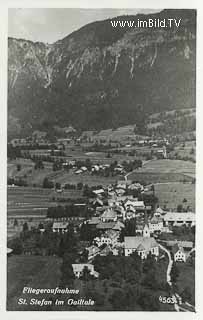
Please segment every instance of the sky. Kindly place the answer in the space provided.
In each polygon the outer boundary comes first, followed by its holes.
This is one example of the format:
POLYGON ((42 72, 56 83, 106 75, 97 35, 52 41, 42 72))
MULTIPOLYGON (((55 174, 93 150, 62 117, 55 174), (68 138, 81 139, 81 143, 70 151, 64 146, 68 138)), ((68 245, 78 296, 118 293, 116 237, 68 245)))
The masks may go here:
POLYGON ((22 38, 28 40, 35 41, 33 42, 39 41, 47 43, 52 43, 67 36, 67 35, 85 25, 94 21, 102 20, 125 14, 136 14, 139 12, 146 13, 158 11, 157 10, 151 9, 106 9, 101 8, 97 9, 61 8, 34 8, 25 9, 27 8, 19 9, 10 7, 8 15, 8 37, 22 38))

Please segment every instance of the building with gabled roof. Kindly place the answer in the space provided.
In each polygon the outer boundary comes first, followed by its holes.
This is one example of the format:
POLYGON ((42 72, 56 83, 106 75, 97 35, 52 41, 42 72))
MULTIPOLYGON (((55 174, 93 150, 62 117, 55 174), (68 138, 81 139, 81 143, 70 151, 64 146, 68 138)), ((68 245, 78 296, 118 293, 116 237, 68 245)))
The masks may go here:
POLYGON ((132 206, 137 210, 145 210, 145 206, 144 201, 139 201, 135 199, 128 199, 125 203, 124 205, 126 209, 128 206, 132 206))
POLYGON ((88 252, 88 260, 90 260, 94 258, 97 254, 99 254, 100 251, 98 247, 94 245, 90 245, 92 246, 86 247, 86 249, 88 252))
POLYGON ((109 229, 121 231, 124 227, 124 224, 118 220, 119 221, 114 222, 116 221, 110 222, 100 222, 96 227, 97 229, 102 230, 107 230, 109 229))
POLYGON ((108 229, 110 230, 106 230, 100 237, 97 237, 94 239, 99 247, 103 245, 103 244, 110 245, 113 247, 117 244, 117 241, 119 237, 119 231, 111 229, 108 229))
POLYGON ((154 216, 149 222, 149 225, 150 233, 158 232, 162 232, 163 228, 163 219, 159 217, 154 216))
POLYGON ((187 253, 185 252, 184 248, 177 243, 172 247, 172 251, 175 263, 176 261, 181 262, 186 262, 187 257, 187 253))
POLYGON ((117 221, 117 213, 112 209, 114 208, 109 208, 105 210, 101 216, 101 218, 100 216, 102 222, 117 221))
POLYGON ((164 216, 163 218, 166 225, 167 226, 169 225, 180 226, 185 224, 186 225, 194 226, 195 224, 195 213, 191 212, 167 212, 164 216))
POLYGON ((68 222, 61 221, 59 222, 54 222, 52 227, 52 231, 54 232, 63 233, 67 232, 67 228, 69 224, 68 222))
POLYGON ((159 254, 159 248, 158 244, 154 238, 153 237, 137 236, 132 236, 130 237, 126 237, 124 238, 125 250, 125 256, 129 256, 130 255, 134 252, 137 252, 139 256, 140 255, 142 259, 145 259, 149 253, 154 254, 152 255, 158 256, 159 254))
POLYGON ((99 277, 99 273, 94 270, 94 265, 88 263, 84 263, 82 264, 72 264, 72 266, 75 277, 80 278, 78 277, 82 276, 82 274, 84 270, 85 267, 89 270, 91 275, 97 278, 99 277))

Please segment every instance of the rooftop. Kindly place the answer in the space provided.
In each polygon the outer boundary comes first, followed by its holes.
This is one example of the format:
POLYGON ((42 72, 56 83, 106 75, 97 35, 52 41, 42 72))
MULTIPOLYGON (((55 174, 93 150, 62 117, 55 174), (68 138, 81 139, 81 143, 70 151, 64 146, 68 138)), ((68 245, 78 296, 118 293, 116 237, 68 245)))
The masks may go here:
POLYGON ((157 247, 158 245, 156 241, 153 237, 149 237, 135 236, 131 236, 129 237, 125 237, 124 239, 125 245, 125 249, 138 249, 138 248, 140 245, 147 251, 154 247, 157 247))

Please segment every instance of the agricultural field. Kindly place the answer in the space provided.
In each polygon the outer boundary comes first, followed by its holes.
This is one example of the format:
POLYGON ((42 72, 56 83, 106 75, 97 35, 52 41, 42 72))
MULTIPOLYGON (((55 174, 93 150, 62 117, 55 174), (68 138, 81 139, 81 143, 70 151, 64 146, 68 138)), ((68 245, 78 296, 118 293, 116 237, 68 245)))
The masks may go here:
POLYGON ((52 168, 53 164, 48 162, 43 162, 44 166, 44 169, 36 169, 34 168, 34 164, 31 160, 20 158, 20 159, 9 161, 7 167, 7 177, 10 178, 16 178, 14 179, 20 178, 26 181, 29 186, 34 186, 38 187, 42 186, 42 185, 44 178, 52 174, 53 173, 52 168), (18 165, 20 166, 20 170, 16 170, 18 165))
POLYGON ((141 169, 136 170, 128 175, 128 179, 131 180, 145 181, 148 183, 167 182, 188 181, 192 181, 193 178, 195 178, 195 164, 189 161, 177 160, 162 159, 158 160, 154 160, 146 161, 141 169))
POLYGON ((154 184, 155 189, 155 193, 159 200, 159 206, 162 208, 166 207, 167 209, 176 210, 178 205, 182 204, 185 209, 189 206, 191 211, 195 211, 195 184, 189 183, 173 182, 169 182, 171 183, 160 183, 154 184))
POLYGON ((8 187, 7 192, 7 211, 8 215, 11 214, 26 214, 40 214, 46 212, 47 208, 55 204, 50 201, 51 191, 52 190, 39 188, 19 187, 8 187))
MULTIPOLYGON (((60 269, 61 261, 58 257, 48 256, 34 256, 14 255, 7 258, 7 310, 11 311, 32 310, 43 310, 38 306, 21 306, 17 304, 18 298, 27 298, 27 302, 32 298, 40 298, 36 295, 30 294, 22 294, 23 287, 42 288, 54 288, 59 286, 60 278, 60 269)), ((40 297, 50 299, 50 294, 40 297)))
POLYGON ((171 152, 170 152, 169 156, 181 158, 188 157, 192 159, 193 160, 195 160, 196 156, 196 146, 195 141, 187 141, 185 142, 176 144, 173 151, 171 152))
MULTIPOLYGON (((86 151, 82 148, 84 147, 86 148, 92 146, 92 144, 82 143, 82 146, 67 146, 65 151, 67 160, 80 160, 85 161, 86 159, 90 159, 90 161, 94 164, 109 164, 115 161, 119 163, 123 161, 133 160, 136 158, 135 157, 120 153, 119 154, 111 152, 115 150, 115 148, 109 148, 107 147, 105 151, 86 151), (110 157, 109 155, 110 152, 110 157)), ((120 144, 116 145, 116 149, 119 148, 120 150, 120 144)), ((127 151, 131 151, 130 147, 129 149, 128 147, 127 151)))
MULTIPOLYGON (((53 206, 57 205, 57 202, 53 201, 53 190, 40 188, 22 187, 8 187, 7 192, 7 211, 8 215, 39 215, 47 213, 47 208, 53 206)), ((82 197, 82 192, 79 190, 66 190, 65 193, 66 198, 73 199, 77 199, 82 197)))
POLYGON ((195 176, 195 165, 192 163, 188 161, 177 160, 161 159, 159 160, 152 160, 145 163, 141 170, 147 172, 170 173, 179 173, 187 175, 187 174, 195 176))
POLYGON ((62 171, 56 178, 52 179, 54 182, 58 182, 62 184, 76 184, 81 182, 81 183, 89 185, 89 186, 102 185, 106 186, 106 185, 114 183, 118 180, 122 179, 121 178, 119 175, 114 177, 103 177, 95 175, 91 175, 91 174, 87 172, 82 174, 76 174, 71 171, 69 172, 62 171))

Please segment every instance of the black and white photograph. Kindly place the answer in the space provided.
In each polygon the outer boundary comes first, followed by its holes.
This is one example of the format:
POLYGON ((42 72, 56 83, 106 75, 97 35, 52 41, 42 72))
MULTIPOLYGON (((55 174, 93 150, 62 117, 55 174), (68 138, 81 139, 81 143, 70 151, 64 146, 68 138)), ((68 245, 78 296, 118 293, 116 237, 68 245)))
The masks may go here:
POLYGON ((196 213, 196 29, 197 9, 181 8, 126 8, 123 1, 123 8, 39 8, 13 7, 8 9, 7 70, 7 244, 7 280, 6 311, 75 311, 196 312, 195 278, 196 246, 196 213))

